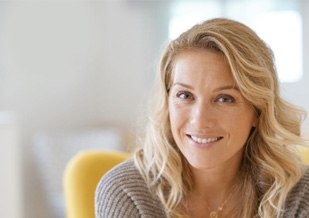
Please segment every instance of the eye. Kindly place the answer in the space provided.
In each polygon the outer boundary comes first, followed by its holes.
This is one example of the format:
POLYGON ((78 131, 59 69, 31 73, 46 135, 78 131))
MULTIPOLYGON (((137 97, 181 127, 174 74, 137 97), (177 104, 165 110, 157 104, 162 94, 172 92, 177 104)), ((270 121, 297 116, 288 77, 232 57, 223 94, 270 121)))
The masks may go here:
POLYGON ((221 95, 217 97, 215 101, 221 103, 233 103, 235 102, 235 98, 229 95, 221 95))
POLYGON ((176 96, 178 98, 186 100, 187 99, 193 99, 193 95, 189 92, 185 91, 181 91, 177 93, 176 96))

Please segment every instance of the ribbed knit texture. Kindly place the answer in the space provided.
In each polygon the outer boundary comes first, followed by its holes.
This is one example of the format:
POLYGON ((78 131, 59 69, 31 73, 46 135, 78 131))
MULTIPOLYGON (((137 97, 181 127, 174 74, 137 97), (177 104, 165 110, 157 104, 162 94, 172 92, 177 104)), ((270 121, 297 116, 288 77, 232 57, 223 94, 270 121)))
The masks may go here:
POLYGON ((97 187, 96 194, 96 217, 99 218, 164 218, 166 216, 161 203, 149 192, 145 182, 139 172, 134 165, 133 160, 128 160, 115 167, 106 174, 104 176, 97 187))
POLYGON ((309 218, 309 168, 307 165, 306 167, 305 174, 291 191, 286 202, 286 207, 285 211, 282 216, 284 218, 309 218))
MULTIPOLYGON (((133 160, 128 160, 115 167, 106 174, 103 177, 97 187, 95 202, 96 218, 167 218, 162 205, 157 198, 150 193, 145 182, 134 165, 133 160)), ((293 189, 290 193, 286 203, 286 207, 285 211, 282 215, 282 218, 309 218, 309 169, 307 168, 303 177, 293 189)))

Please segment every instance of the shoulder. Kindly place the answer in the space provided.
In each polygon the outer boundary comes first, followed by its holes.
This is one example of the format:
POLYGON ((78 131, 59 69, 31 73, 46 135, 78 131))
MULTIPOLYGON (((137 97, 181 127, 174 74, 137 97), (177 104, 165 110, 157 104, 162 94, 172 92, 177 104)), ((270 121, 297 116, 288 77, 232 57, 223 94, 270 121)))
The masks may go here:
POLYGON ((144 180, 134 164, 134 161, 131 159, 118 165, 105 174, 100 181, 97 187, 95 201, 96 205, 96 217, 99 218, 130 217, 164 217, 164 213, 160 203, 150 192, 144 180))
MULTIPOLYGON (((309 192, 309 166, 305 166, 305 169, 304 174, 297 184, 295 186, 293 189, 295 192, 299 192, 299 191, 303 192, 305 191, 309 192)), ((308 195, 308 199, 309 201, 309 197, 308 195)))
POLYGON ((307 166, 306 165, 304 174, 297 184, 294 187, 289 194, 289 195, 286 202, 286 214, 290 214, 289 215, 284 217, 293 217, 302 218, 309 217, 309 166, 307 166))

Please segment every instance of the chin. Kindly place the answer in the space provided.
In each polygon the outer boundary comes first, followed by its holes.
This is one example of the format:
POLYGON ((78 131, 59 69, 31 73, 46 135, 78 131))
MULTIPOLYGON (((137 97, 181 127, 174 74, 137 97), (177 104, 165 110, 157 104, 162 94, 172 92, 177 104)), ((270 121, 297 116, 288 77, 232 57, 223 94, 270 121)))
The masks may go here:
POLYGON ((191 167, 197 169, 209 169, 215 167, 217 164, 213 162, 211 163, 204 161, 188 161, 188 162, 190 166, 191 167))

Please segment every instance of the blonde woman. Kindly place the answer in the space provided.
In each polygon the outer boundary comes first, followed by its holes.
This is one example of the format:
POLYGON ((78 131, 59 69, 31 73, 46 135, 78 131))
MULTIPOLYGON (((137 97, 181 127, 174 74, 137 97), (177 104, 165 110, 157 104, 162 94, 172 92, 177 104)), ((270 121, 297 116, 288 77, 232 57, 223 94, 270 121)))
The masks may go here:
POLYGON ((136 151, 134 158, 119 165, 106 174, 98 185, 96 195, 96 218, 131 217, 156 218, 173 217, 210 218, 234 217, 248 218, 257 217, 270 218, 281 217, 288 218, 295 217, 302 218, 309 217, 309 170, 295 153, 295 145, 306 144, 300 136, 300 126, 304 115, 302 111, 282 99, 279 92, 279 86, 271 50, 250 28, 233 20, 218 18, 196 25, 169 43, 162 57, 154 99, 142 147, 136 151))

